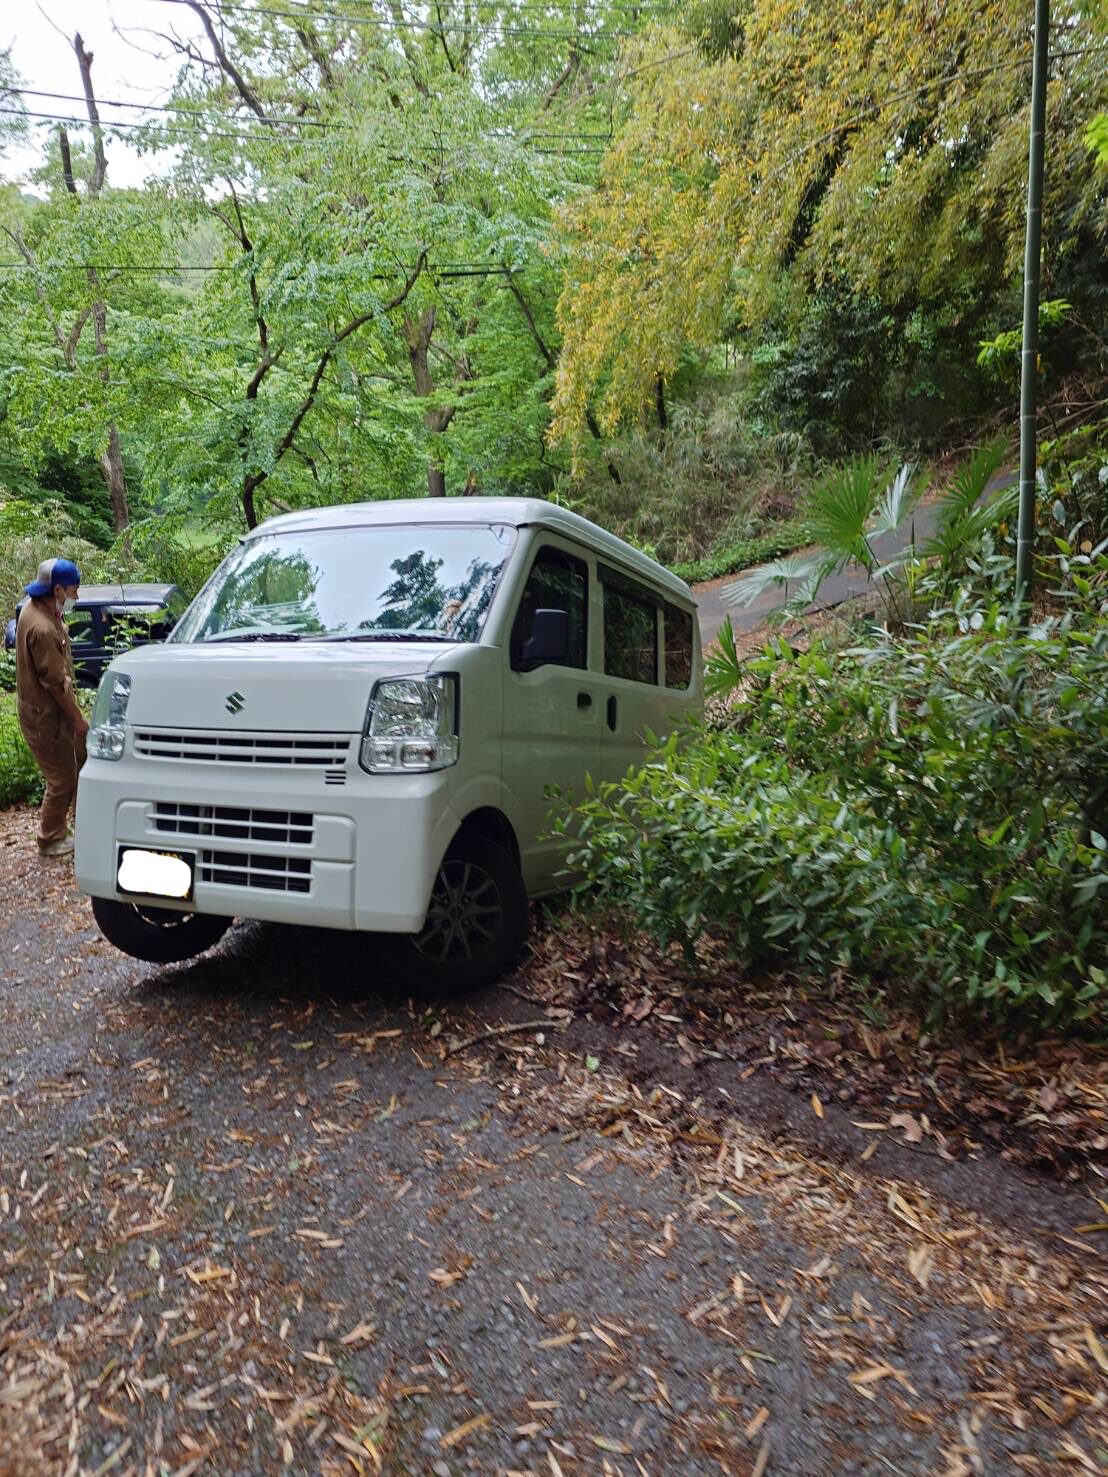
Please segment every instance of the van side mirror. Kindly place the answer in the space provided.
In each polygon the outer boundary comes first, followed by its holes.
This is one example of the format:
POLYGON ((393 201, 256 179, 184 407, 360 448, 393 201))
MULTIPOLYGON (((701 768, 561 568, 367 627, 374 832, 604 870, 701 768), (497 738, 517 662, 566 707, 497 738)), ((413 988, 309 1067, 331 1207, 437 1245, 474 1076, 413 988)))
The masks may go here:
POLYGON ((530 637, 523 643, 520 653, 520 663, 525 668, 533 668, 544 664, 565 662, 569 649, 569 612, 559 609, 538 609, 534 613, 530 637))

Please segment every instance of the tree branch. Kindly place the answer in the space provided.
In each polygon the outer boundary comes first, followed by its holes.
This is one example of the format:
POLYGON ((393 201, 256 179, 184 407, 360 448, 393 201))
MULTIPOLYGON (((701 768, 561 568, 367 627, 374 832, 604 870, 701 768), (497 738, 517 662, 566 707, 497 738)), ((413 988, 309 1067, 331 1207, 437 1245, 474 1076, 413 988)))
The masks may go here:
POLYGON ((275 449, 270 467, 244 477, 242 498, 248 526, 256 526, 254 494, 293 445, 302 423, 312 408, 328 365, 341 344, 365 324, 392 311, 403 303, 411 291, 426 265, 427 247, 420 252, 416 265, 402 286, 388 302, 369 312, 358 315, 337 332, 330 343, 321 353, 307 391, 282 438, 275 449))
POLYGON ((444 22, 440 0, 436 0, 435 11, 439 24, 436 33, 441 43, 444 54, 451 72, 456 74, 458 69, 447 44, 444 27, 444 22))
POLYGON ((548 111, 567 82, 575 75, 580 65, 581 57, 576 42, 571 42, 567 63, 547 93, 540 108, 541 113, 548 111))
POLYGON ((519 307, 529 330, 548 368, 553 370, 556 363, 555 357, 545 342, 538 328, 529 306, 515 280, 514 275, 509 272, 507 280, 509 288, 519 307))
POLYGON ((78 62, 89 120, 92 127, 94 146, 94 165, 92 174, 87 183, 88 195, 94 199, 98 198, 105 179, 107 165, 100 118, 91 77, 92 54, 85 49, 81 35, 78 31, 74 36, 72 45, 78 62))
POLYGON ((61 160, 63 179, 67 191, 75 196, 78 192, 72 164, 72 156, 67 132, 65 128, 60 126, 58 130, 59 142, 59 151, 61 160))
MULTIPOLYGON (((61 330, 60 324, 51 307, 37 278, 37 263, 34 255, 26 244, 18 227, 13 230, 6 225, 0 225, 0 229, 13 243, 32 272, 32 282, 35 292, 54 337, 56 345, 65 356, 66 339, 61 330)), ((73 367, 66 356, 67 366, 73 367)))
POLYGON ((254 91, 229 57, 218 36, 208 12, 197 0, 184 0, 188 7, 200 18, 214 51, 220 68, 233 83, 241 98, 263 122, 268 122, 262 105, 254 91))
POLYGON ((295 23, 292 29, 319 70, 320 75, 326 88, 330 90, 334 90, 334 74, 325 51, 320 48, 314 36, 299 23, 295 23))

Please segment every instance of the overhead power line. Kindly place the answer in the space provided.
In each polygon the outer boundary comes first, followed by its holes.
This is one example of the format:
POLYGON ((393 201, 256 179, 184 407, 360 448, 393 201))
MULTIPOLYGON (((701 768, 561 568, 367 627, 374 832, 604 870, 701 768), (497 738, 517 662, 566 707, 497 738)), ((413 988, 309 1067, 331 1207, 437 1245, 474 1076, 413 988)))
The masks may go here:
MULTIPOLYGON (((0 107, 0 115, 10 115, 48 121, 77 129, 90 129, 97 126, 104 132, 120 129, 152 130, 165 137, 197 140, 222 139, 301 147, 326 143, 325 139, 272 134, 256 130, 251 132, 196 128, 129 120, 101 120, 96 126, 87 119, 41 111, 15 109, 0 107)), ((583 148, 575 149, 540 147, 530 147, 528 138, 524 136, 516 140, 534 155, 560 157, 589 157, 602 155, 607 151, 601 148, 583 148)), ((515 136, 501 135, 502 141, 511 141, 515 136)), ((335 125, 336 129, 349 130, 349 125, 335 125)), ((497 135, 488 135, 488 142, 495 142, 497 135)), ((432 156, 436 151, 428 148, 425 153, 432 156)))
MULTIPOLYGON (((490 35, 582 40, 631 37, 639 33, 629 29, 598 28, 558 29, 546 27, 517 27, 497 21, 471 24, 446 21, 407 20, 391 19, 346 12, 320 11, 305 5, 295 6, 295 0, 284 0, 289 8, 281 9, 243 3, 239 0, 206 0, 206 9, 217 14, 240 13, 295 20, 307 18, 335 21, 371 28, 390 31, 401 30, 425 31, 436 34, 490 35)), ((190 0, 155 0, 156 3, 188 6, 190 0)))
POLYGON ((161 134, 195 138, 217 138, 286 143, 324 142, 317 139, 294 139, 257 131, 251 132, 237 132, 205 130, 201 133, 195 128, 177 128, 171 125, 148 124, 142 121, 120 120, 111 121, 101 119, 98 125, 94 125, 87 119, 41 111, 15 109, 0 107, 0 114, 4 114, 49 121, 77 128, 89 129, 98 126, 102 131, 109 132, 115 129, 155 129, 161 134))
MULTIPOLYGON (((205 120, 212 118, 235 121, 243 121, 240 115, 221 113, 180 104, 157 104, 128 100, 97 97, 99 107, 126 108, 135 110, 182 114, 205 120)), ((325 129, 348 129, 350 125, 298 116, 283 117, 258 114, 260 121, 276 125, 292 125, 325 129)), ((83 103, 87 99, 82 95, 66 94, 22 87, 12 87, 9 92, 26 96, 83 103)), ((104 122, 105 127, 121 125, 104 122)))
MULTIPOLYGON (((56 262, 36 263, 0 261, 0 270, 54 272, 63 271, 96 272, 159 273, 171 274, 183 272, 230 273, 244 270, 241 264, 186 265, 169 263, 151 264, 119 263, 114 264, 81 262, 63 265, 56 262)), ((428 264, 425 269, 432 278, 449 279, 513 275, 513 269, 501 264, 465 264, 440 267, 428 264)), ((365 280, 382 281, 394 281, 402 270, 408 272, 415 271, 414 266, 399 268, 393 272, 374 272, 365 274, 365 280)), ((282 265, 319 266, 319 263, 292 263, 285 261, 282 265)))
MULTIPOLYGON (((132 99, 111 99, 99 97, 97 101, 100 107, 123 108, 141 111, 150 111, 194 117, 203 122, 221 122, 240 123, 250 121, 243 114, 196 107, 184 104, 154 104, 132 99)), ((520 131, 492 129, 488 136, 493 139, 544 140, 611 140, 611 131, 558 131, 531 129, 525 126, 520 131)), ((296 115, 286 116, 258 115, 260 121, 275 125, 287 125, 350 132, 354 125, 329 119, 319 119, 296 115)), ((10 93, 24 96, 84 103, 84 96, 20 87, 10 89, 10 93)), ((119 127, 156 126, 121 120, 102 120, 100 125, 105 128, 119 127)), ((68 121, 53 113, 29 113, 17 109, 20 115, 68 121)), ((259 133, 257 137, 270 137, 259 133)))

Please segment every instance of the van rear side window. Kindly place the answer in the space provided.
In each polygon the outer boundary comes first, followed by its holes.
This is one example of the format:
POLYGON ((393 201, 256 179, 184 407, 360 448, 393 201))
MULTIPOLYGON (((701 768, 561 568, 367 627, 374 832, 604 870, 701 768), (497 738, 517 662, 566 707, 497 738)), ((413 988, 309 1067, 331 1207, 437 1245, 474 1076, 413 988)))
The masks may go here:
POLYGON ((693 647, 693 627, 691 614, 666 602, 664 606, 665 658, 665 684, 667 688, 684 690, 690 686, 692 679, 693 647))
POLYGON ((604 670, 606 675, 647 684, 656 684, 658 679, 657 605, 647 592, 602 564, 599 571, 603 587, 604 613, 604 670))

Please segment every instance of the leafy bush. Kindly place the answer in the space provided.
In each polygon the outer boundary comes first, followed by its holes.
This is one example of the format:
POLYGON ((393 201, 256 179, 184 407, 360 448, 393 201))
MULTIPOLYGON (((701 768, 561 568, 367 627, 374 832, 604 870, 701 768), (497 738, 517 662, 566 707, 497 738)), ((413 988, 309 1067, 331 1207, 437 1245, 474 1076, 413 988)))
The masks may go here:
POLYGON ((842 969, 922 1005, 933 1019, 980 1011, 1005 1021, 1105 1027, 1108 1004, 1108 555, 1084 556, 1084 595, 1068 584, 1071 609, 1020 635, 1004 607, 964 602, 898 638, 883 632, 871 646, 830 653, 817 646, 800 654, 778 641, 744 669, 747 688, 726 731, 698 732, 684 747, 672 740, 622 786, 606 786, 581 807, 579 861, 602 892, 661 940, 694 949, 700 937, 723 937, 750 968, 842 969))
POLYGON ((742 572, 760 564, 790 554, 812 542, 813 534, 811 525, 804 518, 790 518, 774 526, 766 533, 723 545, 701 559, 671 565, 673 572, 690 583, 710 580, 730 574, 742 572))
POLYGON ((991 398, 983 376, 973 366, 974 325, 982 304, 965 300, 951 282, 939 311, 922 304, 890 306, 869 295, 855 293, 843 280, 825 282, 817 291, 788 273, 779 282, 779 306, 749 349, 751 365, 750 410, 767 423, 800 431, 818 456, 835 458, 888 437, 911 447, 936 448, 948 440, 952 406, 971 416, 988 410, 991 398))
POLYGON ((1108 537, 1108 421, 1090 424, 1044 444, 1041 449, 1044 476, 1043 485, 1048 491, 1055 522, 1065 524, 1072 532, 1072 538, 1087 551, 1108 537))
POLYGON ((42 559, 59 555, 76 560, 86 578, 95 575, 104 557, 103 551, 79 537, 65 508, 59 503, 34 503, 7 496, 0 488, 0 623, 6 622, 42 559))
POLYGON ((23 802, 37 803, 41 798, 44 789, 41 776, 24 741, 19 727, 14 696, 0 691, 0 809, 23 802))
POLYGON ((916 542, 915 517, 925 484, 912 465, 906 463, 887 483, 881 459, 873 455, 856 457, 827 473, 815 484, 803 502, 802 512, 812 539, 821 546, 802 559, 783 558, 770 563, 726 589, 737 605, 749 604, 769 587, 780 587, 785 597, 777 613, 780 619, 801 613, 815 601, 823 581, 855 564, 879 587, 898 625, 910 617, 915 591, 931 560, 942 576, 957 576, 985 537, 1014 510, 1017 494, 1013 486, 987 491, 1006 457, 1006 444, 1001 439, 979 449, 970 457, 934 504, 935 528, 930 536, 916 542), (883 558, 878 555, 875 539, 895 534, 895 550, 883 558))
POLYGON ((194 518, 180 515, 163 515, 138 521, 115 544, 107 557, 113 578, 121 580, 162 582, 175 584, 190 598, 195 595, 236 541, 237 533, 222 525, 199 526, 194 518))
POLYGON ((673 404, 666 432, 637 430, 617 438, 606 450, 621 479, 616 484, 601 460, 590 466, 579 482, 557 493, 566 504, 665 562, 683 567, 710 557, 721 563, 720 574, 748 566, 742 555, 743 542, 774 533, 778 525, 791 517, 796 498, 811 479, 811 459, 804 438, 795 435, 769 436, 752 422, 739 377, 722 376, 701 386, 688 401, 673 404), (726 553, 738 545, 740 563, 731 562, 726 553))

